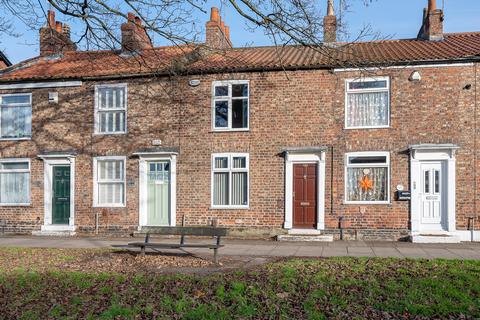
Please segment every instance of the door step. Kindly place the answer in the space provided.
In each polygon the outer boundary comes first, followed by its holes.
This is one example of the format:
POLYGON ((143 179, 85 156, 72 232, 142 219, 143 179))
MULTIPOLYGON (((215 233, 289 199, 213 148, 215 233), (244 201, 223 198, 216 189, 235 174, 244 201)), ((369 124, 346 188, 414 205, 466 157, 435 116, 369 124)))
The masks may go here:
POLYGON ((300 242, 332 242, 333 240, 333 236, 327 235, 308 235, 292 234, 288 234, 286 235, 277 235, 276 240, 279 241, 300 242))
POLYGON ((460 243, 461 241, 460 237, 455 235, 443 234, 420 234, 416 235, 412 235, 410 240, 414 243, 460 243))
POLYGON ((32 231, 32 235, 37 236, 49 236, 62 237, 66 237, 75 236, 77 232, 73 231, 50 231, 42 230, 40 231, 32 231))

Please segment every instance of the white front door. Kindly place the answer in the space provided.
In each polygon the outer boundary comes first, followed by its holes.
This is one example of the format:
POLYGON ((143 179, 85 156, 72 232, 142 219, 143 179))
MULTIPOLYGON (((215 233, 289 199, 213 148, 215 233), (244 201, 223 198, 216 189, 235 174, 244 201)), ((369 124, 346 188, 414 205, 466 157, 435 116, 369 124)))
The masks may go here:
POLYGON ((444 205, 444 190, 446 190, 443 181, 443 167, 442 162, 426 162, 421 164, 422 183, 421 186, 421 229, 425 231, 440 231, 444 230, 443 226, 445 206, 444 205))

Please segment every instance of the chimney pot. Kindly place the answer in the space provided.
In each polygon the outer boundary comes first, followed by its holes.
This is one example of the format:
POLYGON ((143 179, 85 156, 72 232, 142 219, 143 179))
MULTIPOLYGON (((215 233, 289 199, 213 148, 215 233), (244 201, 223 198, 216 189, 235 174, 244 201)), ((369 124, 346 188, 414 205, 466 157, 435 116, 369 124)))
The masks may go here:
POLYGON ((436 10, 437 9, 436 4, 436 0, 429 0, 428 5, 428 12, 432 12, 436 10))
POLYGON ((137 16, 135 16, 135 22, 138 26, 142 26, 142 24, 141 19, 137 16))
POLYGON ((211 8, 211 12, 210 21, 213 22, 220 22, 221 20, 219 13, 219 9, 215 7, 213 7, 211 8))
POLYGON ((133 22, 135 21, 135 15, 131 12, 130 11, 127 15, 127 17, 128 21, 133 22))
POLYGON ((54 27, 55 29, 55 12, 52 10, 48 10, 47 22, 49 27, 53 29, 54 27))
POLYGON ((225 35, 228 40, 230 40, 230 28, 229 26, 225 26, 225 35))
POLYGON ((334 10, 334 5, 333 0, 328 0, 327 9, 327 15, 329 16, 333 16, 335 15, 334 10))
POLYGON ((55 25, 55 29, 58 33, 62 33, 63 29, 62 23, 60 21, 56 21, 55 25))
POLYGON ((128 13, 127 16, 128 21, 121 25, 122 41, 122 50, 134 52, 139 51, 153 47, 151 40, 148 35, 145 29, 142 25, 142 22, 140 18, 132 13, 128 13))

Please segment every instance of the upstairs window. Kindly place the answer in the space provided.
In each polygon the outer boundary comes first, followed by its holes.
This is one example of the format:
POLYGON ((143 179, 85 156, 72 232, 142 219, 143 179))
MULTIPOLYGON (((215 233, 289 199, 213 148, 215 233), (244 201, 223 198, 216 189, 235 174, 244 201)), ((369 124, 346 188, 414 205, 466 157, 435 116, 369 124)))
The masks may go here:
POLYGON ((346 104, 345 117, 346 123, 345 125, 347 129, 354 128, 375 128, 388 127, 390 124, 390 105, 389 78, 371 78, 373 79, 346 80, 346 104))
POLYGON ((11 159, 7 160, 0 160, 0 205, 28 205, 30 201, 30 160, 26 159, 11 159))
POLYGON ((96 86, 95 91, 95 133, 100 134, 121 134, 126 133, 127 123, 126 119, 127 103, 127 84, 117 84, 115 85, 106 85, 96 86))
POLYGON ((213 105, 213 129, 218 131, 235 130, 249 130, 249 81, 219 81, 213 83, 213 97, 212 101, 213 105))
POLYGON ((363 152, 361 153, 350 153, 346 155, 346 168, 345 172, 346 188, 346 203, 389 203, 389 165, 390 161, 388 152, 363 152))
POLYGON ((215 208, 223 208, 248 207, 248 183, 249 167, 248 154, 214 154, 212 157, 212 206, 215 208))
POLYGON ((0 138, 7 139, 12 139, 31 138, 31 121, 32 113, 31 94, 10 94, 1 96, 0 113, 0 138))

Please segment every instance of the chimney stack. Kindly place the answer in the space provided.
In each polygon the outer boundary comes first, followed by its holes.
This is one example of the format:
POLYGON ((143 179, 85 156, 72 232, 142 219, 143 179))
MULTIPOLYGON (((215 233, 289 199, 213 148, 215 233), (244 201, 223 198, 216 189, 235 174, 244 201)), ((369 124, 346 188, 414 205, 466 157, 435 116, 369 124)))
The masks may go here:
POLYGON ((61 24, 63 23, 55 20, 55 12, 49 9, 46 24, 39 30, 40 36, 40 55, 42 56, 61 53, 68 51, 76 51, 77 48, 75 43, 72 42, 70 38, 70 27, 66 24, 61 24))
POLYGON ((205 45, 210 48, 215 49, 225 49, 232 48, 232 44, 230 40, 230 29, 221 19, 218 8, 212 6, 210 20, 206 24, 206 38, 205 45))
POLYGON ((143 26, 140 18, 132 13, 128 13, 128 21, 121 25, 122 41, 122 51, 138 52, 146 49, 153 48, 151 40, 146 31, 144 26, 143 26))
POLYGON ((337 19, 334 12, 334 5, 333 0, 326 0, 328 1, 327 10, 327 14, 324 18, 323 24, 324 32, 324 40, 323 38, 324 43, 335 43, 337 40, 337 19))
POLYGON ((419 39, 431 41, 440 41, 444 39, 443 30, 444 13, 441 9, 437 9, 436 0, 428 0, 428 7, 424 10, 423 19, 423 23, 421 28, 417 37, 419 39))

